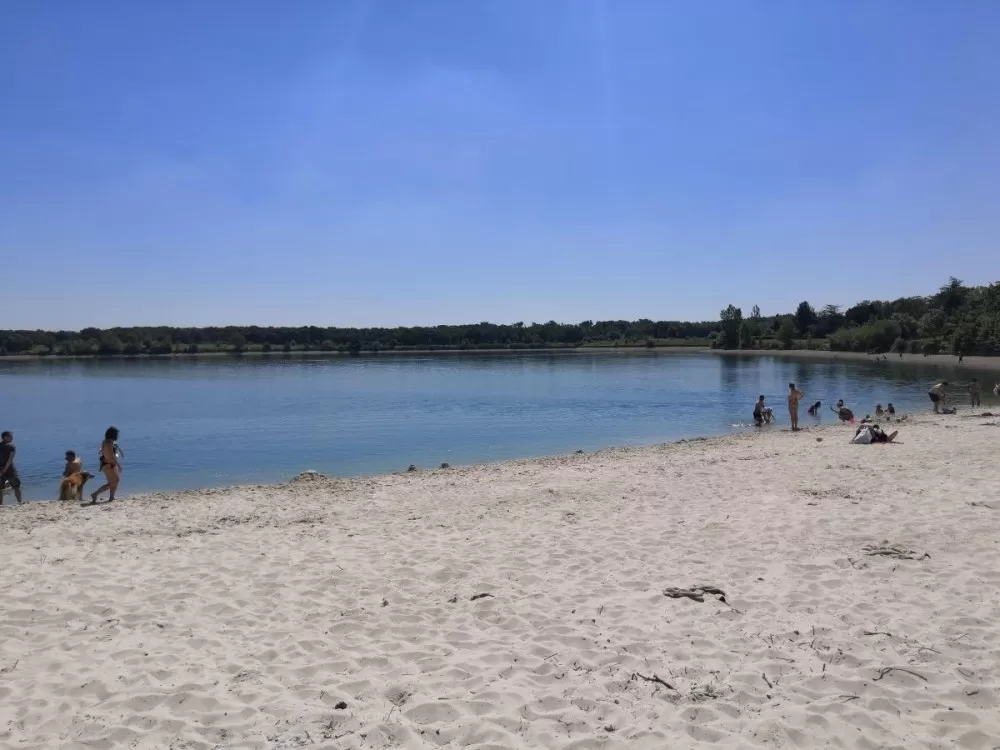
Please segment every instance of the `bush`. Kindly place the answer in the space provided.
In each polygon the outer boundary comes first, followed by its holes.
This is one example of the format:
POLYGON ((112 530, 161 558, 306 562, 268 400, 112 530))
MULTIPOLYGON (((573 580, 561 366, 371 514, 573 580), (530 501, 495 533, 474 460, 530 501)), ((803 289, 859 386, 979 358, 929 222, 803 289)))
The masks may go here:
POLYGON ((926 341, 922 343, 921 353, 925 356, 938 354, 941 348, 939 343, 934 341, 926 341))
POLYGON ((889 351, 900 336, 900 325, 894 321, 888 320, 874 320, 856 328, 840 329, 829 336, 830 350, 835 351, 867 352, 872 351, 882 352, 889 351))

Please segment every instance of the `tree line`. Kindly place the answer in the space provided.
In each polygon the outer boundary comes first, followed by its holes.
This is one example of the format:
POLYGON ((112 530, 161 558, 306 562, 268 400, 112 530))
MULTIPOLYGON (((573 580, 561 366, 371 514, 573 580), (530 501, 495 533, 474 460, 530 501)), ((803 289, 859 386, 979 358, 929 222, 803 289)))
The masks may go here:
POLYGON ((1000 355, 1000 283, 971 288, 953 277, 934 294, 883 301, 866 300, 844 310, 833 304, 818 309, 805 300, 790 314, 763 316, 756 305, 747 317, 733 304, 721 312, 719 321, 695 322, 636 320, 531 323, 447 325, 428 327, 368 328, 227 326, 223 327, 145 327, 85 328, 79 331, 0 330, 0 355, 93 356, 194 354, 206 352, 307 351, 357 352, 566 348, 586 346, 712 346, 724 349, 755 349, 828 348, 835 351, 936 353, 943 351, 967 354, 1000 355))
POLYGON ((827 348, 831 350, 874 353, 903 352, 930 354, 945 352, 966 355, 1000 355, 1000 283, 976 287, 968 287, 959 279, 952 277, 934 295, 906 297, 888 301, 865 300, 843 311, 836 305, 827 305, 818 310, 807 301, 801 302, 794 313, 763 318, 757 305, 746 318, 739 307, 731 305, 721 312, 719 330, 713 345, 722 349, 791 348, 803 341, 806 348, 827 348))
POLYGON ((387 350, 406 351, 563 348, 586 346, 668 345, 709 345, 709 336, 718 331, 719 324, 714 321, 699 323, 644 320, 634 321, 584 321, 578 324, 542 323, 501 325, 485 322, 476 324, 386 328, 288 327, 233 326, 196 328, 148 327, 85 328, 79 331, 0 331, 0 355, 88 356, 195 354, 208 352, 291 351, 375 352, 387 350))

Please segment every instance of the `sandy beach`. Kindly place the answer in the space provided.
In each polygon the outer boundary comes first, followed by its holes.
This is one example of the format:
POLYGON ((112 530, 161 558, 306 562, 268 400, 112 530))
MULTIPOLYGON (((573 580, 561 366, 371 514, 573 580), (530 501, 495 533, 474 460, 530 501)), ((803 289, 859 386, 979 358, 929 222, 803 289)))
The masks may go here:
POLYGON ((1000 744, 1000 478, 995 460, 1000 419, 960 416, 915 418, 901 425, 898 445, 853 446, 849 427, 759 433, 655 447, 350 480, 306 476, 284 485, 141 496, 89 509, 50 503, 0 510, 3 577, 0 605, 0 746, 7 748, 521 748, 997 748, 1000 744), (669 592, 696 586, 723 591, 669 592))

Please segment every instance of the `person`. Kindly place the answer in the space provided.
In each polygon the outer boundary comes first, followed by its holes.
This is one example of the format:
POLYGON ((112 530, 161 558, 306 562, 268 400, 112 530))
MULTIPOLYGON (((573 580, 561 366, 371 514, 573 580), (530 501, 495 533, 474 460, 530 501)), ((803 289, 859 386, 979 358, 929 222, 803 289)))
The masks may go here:
POLYGON ((804 397, 804 393, 796 389, 794 382, 789 384, 789 392, 787 397, 788 401, 788 407, 791 420, 791 427, 792 431, 798 431, 799 405, 800 400, 804 397))
POLYGON ((847 407, 842 399, 837 401, 835 406, 830 408, 837 413, 839 420, 846 422, 852 422, 854 419, 853 411, 847 407))
POLYGON ((764 395, 760 395, 758 400, 755 405, 753 412, 754 421, 756 426, 759 427, 763 426, 764 421, 765 399, 764 395))
POLYGON ((996 383, 993 389, 993 392, 994 396, 1000 397, 1000 383, 996 383))
POLYGON ((898 436, 898 431, 887 434, 883 431, 879 425, 862 424, 857 429, 854 437, 851 442, 855 444, 861 444, 890 443, 898 436))
POLYGON ((882 403, 878 403, 875 409, 875 413, 876 417, 882 417, 884 414, 884 410, 881 404, 882 403))
POLYGON ((943 381, 933 385, 928 394, 933 405, 933 413, 938 414, 940 413, 940 406, 942 402, 947 400, 947 396, 946 389, 948 385, 948 381, 943 381))
POLYGON ((119 436, 119 431, 116 427, 112 426, 106 430, 105 437, 101 445, 99 457, 100 469, 105 475, 107 482, 91 494, 91 505, 96 504, 98 496, 108 489, 109 492, 109 503, 114 501, 120 480, 121 468, 119 458, 122 454, 116 442, 119 436))
POLYGON ((895 409, 892 403, 890 401, 887 406, 886 411, 889 416, 894 416, 896 413, 895 409))
POLYGON ((981 389, 978 381, 976 378, 972 378, 969 384, 968 389, 971 407, 976 408, 981 406, 981 399, 980 401, 981 389))
POLYGON ((818 416, 821 406, 822 401, 818 401, 809 407, 807 411, 809 415, 814 416, 818 416))
POLYGON ((82 472, 83 468, 82 458, 78 456, 75 451, 69 450, 65 452, 65 461, 66 461, 63 473, 63 478, 68 477, 76 473, 82 472))
POLYGON ((3 502, 3 491, 5 483, 9 484, 19 505, 23 503, 21 488, 21 482, 14 461, 16 453, 16 447, 13 441, 13 433, 5 430, 0 436, 0 506, 3 502))

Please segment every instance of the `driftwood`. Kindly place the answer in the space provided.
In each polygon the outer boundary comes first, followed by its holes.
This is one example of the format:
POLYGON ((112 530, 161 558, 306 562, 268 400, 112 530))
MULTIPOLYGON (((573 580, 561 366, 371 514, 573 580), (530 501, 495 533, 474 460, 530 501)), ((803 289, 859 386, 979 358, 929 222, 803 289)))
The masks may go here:
POLYGON ((897 559, 914 560, 921 560, 931 557, 929 553, 921 553, 901 545, 892 545, 884 540, 881 544, 875 545, 867 545, 862 548, 868 556, 885 556, 897 559))
POLYGON ((654 673, 651 677, 642 674, 634 671, 630 679, 638 678, 645 681, 659 684, 673 691, 677 692, 677 689, 654 673))
POLYGON ((924 676, 912 670, 899 667, 885 667, 878 670, 879 674, 872 681, 879 681, 889 674, 894 671, 907 673, 920 679, 926 682, 929 680, 924 676))
POLYGON ((674 588, 668 588, 663 591, 663 595, 672 598, 688 598, 698 602, 704 602, 706 594, 717 597, 719 601, 728 604, 725 593, 723 590, 713 586, 696 586, 688 589, 674 588))

